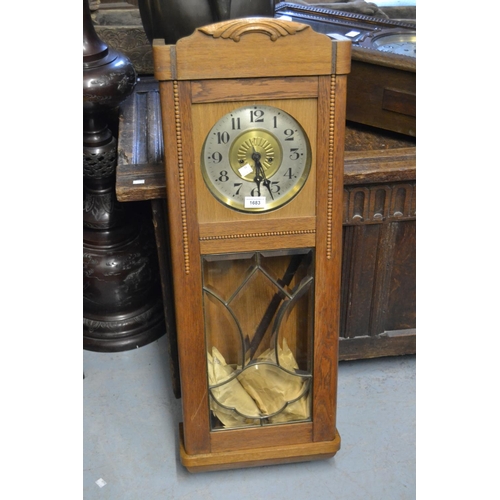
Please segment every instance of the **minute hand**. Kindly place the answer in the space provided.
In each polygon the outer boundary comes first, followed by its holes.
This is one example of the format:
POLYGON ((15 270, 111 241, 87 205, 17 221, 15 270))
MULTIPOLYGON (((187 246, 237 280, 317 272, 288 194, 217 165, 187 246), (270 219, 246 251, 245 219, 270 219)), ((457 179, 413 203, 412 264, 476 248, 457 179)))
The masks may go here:
POLYGON ((274 200, 274 199, 270 186, 270 181, 266 178, 264 168, 263 168, 261 163, 260 163, 259 159, 255 159, 256 168, 258 172, 259 172, 264 185, 267 189, 272 199, 274 200))
POLYGON ((255 183, 256 181, 257 187, 258 196, 261 196, 260 187, 260 185, 263 179, 261 176, 260 170, 257 165, 257 161, 256 164, 256 166, 255 171, 256 169, 254 180, 255 183))

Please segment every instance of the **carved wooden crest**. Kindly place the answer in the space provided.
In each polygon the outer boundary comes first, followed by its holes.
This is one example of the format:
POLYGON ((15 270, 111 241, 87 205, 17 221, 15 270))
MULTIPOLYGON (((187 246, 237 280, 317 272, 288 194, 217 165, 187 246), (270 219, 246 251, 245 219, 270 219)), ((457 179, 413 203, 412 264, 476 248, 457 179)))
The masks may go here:
POLYGON ((242 35, 253 33, 262 33, 268 35, 273 42, 282 36, 293 35, 310 27, 305 24, 269 18, 245 18, 231 21, 226 21, 199 28, 200 31, 215 38, 231 39, 236 42, 239 42, 242 35))

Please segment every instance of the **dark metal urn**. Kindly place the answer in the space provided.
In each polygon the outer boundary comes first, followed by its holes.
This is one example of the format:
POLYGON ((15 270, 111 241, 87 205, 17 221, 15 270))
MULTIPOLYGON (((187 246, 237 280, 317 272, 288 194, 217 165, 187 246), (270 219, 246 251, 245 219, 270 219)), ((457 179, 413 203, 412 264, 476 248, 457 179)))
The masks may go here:
POLYGON ((151 218, 144 205, 124 204, 117 201, 115 193, 117 142, 112 131, 112 123, 118 107, 133 91, 136 83, 136 73, 128 58, 109 47, 97 36, 91 20, 88 0, 83 0, 83 230, 83 347, 89 350, 105 352, 114 352, 136 348, 155 340, 165 333, 165 324, 160 286, 157 256, 151 218))
POLYGON ((254 16, 273 17, 275 0, 139 0, 139 9, 145 33, 151 43, 154 38, 164 39, 167 44, 175 44, 179 38, 192 34, 195 29, 202 26, 223 20, 254 16))

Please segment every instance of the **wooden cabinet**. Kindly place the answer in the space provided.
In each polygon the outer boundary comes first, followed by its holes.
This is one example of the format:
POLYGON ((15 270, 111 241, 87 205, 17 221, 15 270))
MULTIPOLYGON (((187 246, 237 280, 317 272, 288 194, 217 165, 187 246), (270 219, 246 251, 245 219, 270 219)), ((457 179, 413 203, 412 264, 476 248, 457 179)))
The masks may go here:
POLYGON ((415 262, 416 244, 416 164, 414 139, 365 127, 351 125, 347 129, 344 180, 343 261, 342 268, 341 331, 340 359, 353 359, 415 353, 416 343, 416 266, 415 262))

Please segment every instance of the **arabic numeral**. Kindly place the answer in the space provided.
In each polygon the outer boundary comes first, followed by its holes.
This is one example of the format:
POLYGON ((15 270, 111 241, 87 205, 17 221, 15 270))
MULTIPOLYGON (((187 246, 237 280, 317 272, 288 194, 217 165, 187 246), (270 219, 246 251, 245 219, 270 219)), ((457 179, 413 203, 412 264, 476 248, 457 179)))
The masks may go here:
POLYGON ((222 154, 219 152, 214 152, 209 158, 215 163, 220 163, 222 160, 222 154))
POLYGON ((276 194, 279 194, 281 189, 277 181, 272 181, 271 184, 271 191, 276 194))
POLYGON ((239 130, 241 127, 240 119, 239 117, 235 118, 233 117, 231 118, 232 126, 232 130, 239 130))
POLYGON ((234 183, 234 187, 237 188, 237 189, 233 196, 238 196, 240 191, 243 184, 244 183, 234 183))
POLYGON ((226 144, 229 142, 230 138, 229 133, 225 131, 223 132, 217 132, 217 140, 218 144, 226 144))
POLYGON ((259 109, 258 109, 254 110, 251 110, 250 113, 250 122, 255 123, 262 122, 265 120, 263 119, 264 111, 259 109))

